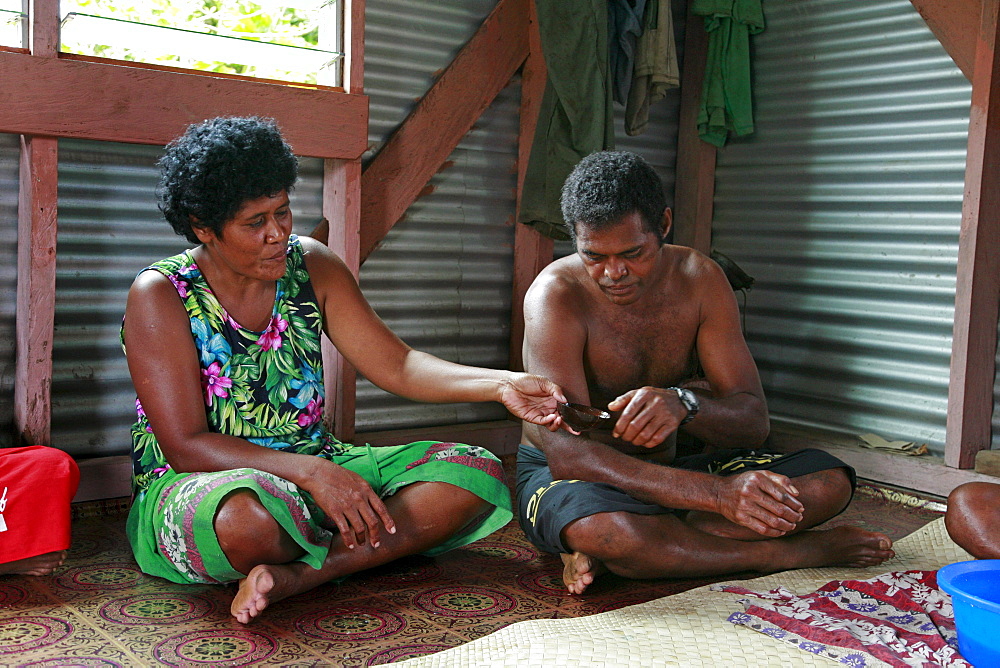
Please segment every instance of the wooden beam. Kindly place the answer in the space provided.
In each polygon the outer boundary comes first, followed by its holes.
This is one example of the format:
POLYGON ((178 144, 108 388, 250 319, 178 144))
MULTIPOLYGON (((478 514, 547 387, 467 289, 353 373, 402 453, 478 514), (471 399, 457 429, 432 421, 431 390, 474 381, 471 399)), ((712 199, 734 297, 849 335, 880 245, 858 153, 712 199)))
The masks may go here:
MULTIPOLYGON (((15 429, 21 443, 29 445, 49 445, 51 428, 52 351, 54 330, 56 263, 58 145, 55 139, 22 135, 20 141, 18 212, 18 267, 16 321, 15 327, 16 351, 14 390, 14 409, 15 429)), ((42 62, 54 62, 59 46, 59 0, 31 0, 28 42, 31 55, 14 55, 42 62)), ((7 85, 6 90, 18 87, 7 85)))
POLYGON ((673 222, 674 226, 673 243, 692 247, 708 255, 711 249, 711 226, 712 222, 716 157, 716 147, 699 139, 697 125, 707 54, 708 36, 704 28, 704 18, 689 13, 686 21, 680 105, 673 222))
POLYGON ((553 259, 554 241, 536 231, 533 227, 518 223, 522 192, 540 107, 546 84, 546 70, 543 56, 534 0, 529 0, 528 42, 529 52, 521 70, 521 95, 518 146, 516 212, 513 221, 515 232, 512 285, 512 301, 510 355, 510 369, 523 370, 522 348, 524 331, 523 301, 527 290, 540 271, 553 259))
MULTIPOLYGON (((360 267, 361 183, 361 160, 357 158, 350 160, 325 160, 324 165, 323 214, 329 222, 327 244, 344 262, 358 280, 360 267)), ((323 337, 324 379, 327 395, 326 420, 332 423, 332 432, 339 439, 348 443, 355 435, 356 388, 357 373, 355 369, 332 344, 327 337, 323 337)), ((364 0, 351 0, 344 9, 344 39, 349 46, 344 71, 344 87, 352 94, 361 94, 363 90, 364 34, 364 0)), ((367 140, 367 129, 363 135, 367 140)))
POLYGON ((959 242, 955 309, 946 434, 945 460, 948 465, 960 468, 973 468, 977 451, 991 448, 991 422, 997 336, 998 304, 1000 297, 1000 263, 997 250, 1000 246, 1000 152, 1000 51, 998 47, 998 1, 984 2, 976 52, 969 126, 965 188, 959 242))
POLYGON ((358 159, 367 147, 368 100, 366 96, 329 90, 257 82, 113 64, 0 52, 0 132, 163 145, 182 133, 188 124, 221 115, 257 115, 276 118, 287 141, 299 155, 343 159, 358 159))
POLYGON ((21 441, 28 445, 48 445, 50 440, 52 355, 55 302, 57 217, 57 140, 22 135, 21 142, 18 212, 18 268, 16 326, 16 358, 14 392, 15 426, 21 441))
POLYGON ((784 452, 791 452, 806 448, 816 448, 833 454, 856 469, 858 477, 945 497, 959 484, 974 481, 997 482, 996 478, 970 471, 951 468, 939 457, 925 456, 906 456, 862 448, 858 444, 858 439, 844 435, 818 430, 802 428, 774 420, 766 448, 784 452))
POLYGON ((93 458, 77 461, 80 471, 80 482, 76 493, 72 501, 75 503, 103 499, 122 498, 131 496, 131 484, 132 464, 131 457, 126 455, 93 458))
MULTIPOLYGON (((357 279, 359 275, 360 259, 360 198, 361 166, 359 160, 343 161, 326 160, 324 166, 323 209, 324 215, 329 221, 328 245, 345 263, 357 279)), ((323 351, 327 402, 326 411, 327 421, 337 439, 348 442, 354 437, 356 398, 356 371, 324 335, 323 340, 323 351)))
POLYGON ((983 0, 911 0, 912 4, 923 18, 931 30, 965 76, 971 81, 975 62, 980 19, 983 9, 983 0))
POLYGON ((484 111, 507 84, 527 55, 527 0, 501 0, 472 37, 367 167, 362 176, 362 199, 361 262, 365 260, 401 217, 484 111))
MULTIPOLYGON (((343 31, 347 48, 344 67, 344 88, 351 94, 363 94, 364 50, 365 0, 348 0, 344 13, 343 31)), ((367 140, 367 129, 364 136, 367 140)))

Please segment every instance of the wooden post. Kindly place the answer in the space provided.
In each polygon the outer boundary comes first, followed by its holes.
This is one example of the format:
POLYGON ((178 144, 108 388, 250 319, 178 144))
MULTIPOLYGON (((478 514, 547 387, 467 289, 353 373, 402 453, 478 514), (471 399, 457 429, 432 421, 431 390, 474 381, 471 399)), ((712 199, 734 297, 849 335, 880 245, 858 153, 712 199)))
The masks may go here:
POLYGON ((707 55, 708 37, 703 26, 703 17, 692 15, 689 11, 686 24, 682 74, 674 205, 674 243, 691 247, 708 254, 711 248, 711 228, 713 208, 716 148, 698 138, 697 123, 707 55))
MULTIPOLYGON (((54 329, 57 226, 57 180, 58 148, 57 139, 22 135, 20 143, 19 197, 18 204, 18 266, 16 332, 16 360, 14 390, 14 416, 16 430, 21 443, 49 445, 51 435, 51 406, 52 352, 54 329)), ((31 0, 28 47, 33 57, 56 58, 59 48, 59 0, 31 0)))
POLYGON ((997 333, 998 303, 1000 296, 1000 262, 997 257, 1000 246, 1000 168, 1000 52, 997 48, 998 0, 984 1, 975 59, 963 206, 958 255, 956 297, 945 448, 945 461, 950 467, 973 468, 977 451, 990 448, 997 333))
POLYGON ((540 234, 532 227, 518 223, 524 180, 547 77, 538 27, 535 3, 531 0, 529 4, 528 43, 528 55, 522 67, 520 117, 518 144, 517 182, 515 228, 512 286, 512 301, 510 355, 510 369, 523 370, 522 348, 524 331, 523 301, 527 290, 540 271, 552 261, 554 244, 553 240, 540 234))
POLYGON ((983 9, 984 0, 910 0, 944 48, 968 80, 972 80, 977 47, 979 22, 983 9))
MULTIPOLYGON (((339 256, 358 280, 360 264, 360 243, 361 157, 351 160, 324 160, 323 213, 329 222, 328 246, 339 256)), ((328 338, 323 337, 323 351, 327 404, 325 414, 328 423, 332 422, 333 434, 341 441, 350 442, 355 436, 356 370, 333 345, 328 338)), ((344 9, 344 41, 348 46, 343 72, 345 89, 349 94, 363 94, 364 30, 364 0, 351 0, 344 9)))

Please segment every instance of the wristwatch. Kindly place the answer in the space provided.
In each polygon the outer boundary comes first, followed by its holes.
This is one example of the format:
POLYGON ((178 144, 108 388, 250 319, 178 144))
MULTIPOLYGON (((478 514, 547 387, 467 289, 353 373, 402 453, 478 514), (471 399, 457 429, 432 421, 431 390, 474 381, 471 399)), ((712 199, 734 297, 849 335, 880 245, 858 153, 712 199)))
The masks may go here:
POLYGON ((680 425, 684 425, 694 419, 699 411, 700 405, 699 399, 695 393, 688 389, 674 386, 666 389, 675 391, 680 401, 688 411, 687 415, 681 420, 680 425))

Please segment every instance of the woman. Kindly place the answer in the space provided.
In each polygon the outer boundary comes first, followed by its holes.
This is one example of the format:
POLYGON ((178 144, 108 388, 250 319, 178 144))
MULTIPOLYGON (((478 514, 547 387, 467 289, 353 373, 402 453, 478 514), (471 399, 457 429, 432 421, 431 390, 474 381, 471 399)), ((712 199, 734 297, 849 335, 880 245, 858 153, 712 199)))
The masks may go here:
POLYGON ((138 420, 133 428, 134 500, 127 531, 142 571, 178 582, 241 582, 230 611, 243 624, 260 614, 268 604, 331 580, 413 553, 436 554, 485 537, 511 519, 510 498, 498 460, 484 449, 465 445, 423 442, 389 448, 352 447, 336 441, 322 425, 323 390, 320 337, 324 331, 343 355, 371 382, 401 396, 428 402, 500 401, 519 417, 557 430, 561 423, 555 405, 564 399, 559 387, 537 376, 457 365, 408 348, 373 312, 345 264, 322 243, 293 235, 288 195, 297 177, 297 161, 272 121, 253 118, 218 118, 195 125, 168 146, 160 164, 159 207, 174 229, 198 247, 152 265, 137 276, 129 295, 121 334, 137 396, 138 420))

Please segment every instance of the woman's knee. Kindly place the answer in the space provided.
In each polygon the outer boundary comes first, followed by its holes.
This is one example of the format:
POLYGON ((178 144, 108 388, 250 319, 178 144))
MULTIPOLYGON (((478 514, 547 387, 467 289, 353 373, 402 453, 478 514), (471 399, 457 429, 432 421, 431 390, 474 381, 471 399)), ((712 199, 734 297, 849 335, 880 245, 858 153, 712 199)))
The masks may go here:
POLYGON ((214 521, 215 532, 220 546, 234 568, 239 571, 245 573, 258 564, 279 564, 291 561, 301 554, 301 549, 264 506, 254 492, 247 490, 238 490, 229 494, 220 502, 214 521))

